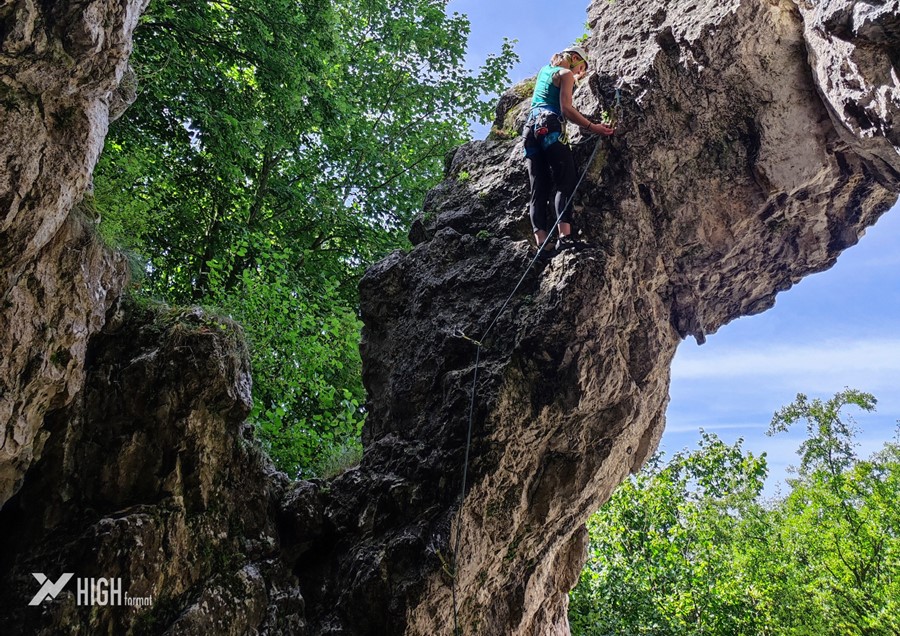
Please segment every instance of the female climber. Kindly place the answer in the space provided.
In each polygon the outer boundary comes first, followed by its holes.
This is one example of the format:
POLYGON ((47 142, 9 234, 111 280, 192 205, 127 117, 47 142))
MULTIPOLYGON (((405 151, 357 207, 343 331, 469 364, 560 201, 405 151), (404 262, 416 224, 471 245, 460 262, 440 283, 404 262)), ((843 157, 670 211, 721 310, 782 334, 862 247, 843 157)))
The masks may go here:
POLYGON ((557 251, 574 245, 571 235, 571 206, 565 207, 576 185, 576 171, 571 150, 566 143, 565 127, 568 120, 595 134, 611 135, 615 130, 603 123, 593 123, 573 107, 572 100, 575 81, 587 72, 587 56, 581 47, 572 46, 553 56, 549 65, 543 67, 538 73, 531 103, 531 113, 524 130, 526 163, 531 191, 529 211, 534 234, 538 246, 543 244, 555 220, 559 219, 559 238, 556 244, 557 251), (548 219, 548 206, 552 199, 555 214, 554 221, 548 219))

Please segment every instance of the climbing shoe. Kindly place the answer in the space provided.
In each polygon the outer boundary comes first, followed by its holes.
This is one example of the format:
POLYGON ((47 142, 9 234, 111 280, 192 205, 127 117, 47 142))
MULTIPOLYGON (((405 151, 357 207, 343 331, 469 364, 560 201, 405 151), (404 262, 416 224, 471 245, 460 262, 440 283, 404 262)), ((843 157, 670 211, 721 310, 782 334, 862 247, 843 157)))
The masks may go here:
POLYGON ((543 249, 538 252, 538 258, 545 261, 550 260, 555 256, 557 252, 554 248, 554 244, 547 244, 543 249))
POLYGON ((574 240, 569 234, 565 236, 560 236, 557 241, 556 246, 556 250, 560 251, 565 250, 573 250, 579 248, 579 243, 574 240))

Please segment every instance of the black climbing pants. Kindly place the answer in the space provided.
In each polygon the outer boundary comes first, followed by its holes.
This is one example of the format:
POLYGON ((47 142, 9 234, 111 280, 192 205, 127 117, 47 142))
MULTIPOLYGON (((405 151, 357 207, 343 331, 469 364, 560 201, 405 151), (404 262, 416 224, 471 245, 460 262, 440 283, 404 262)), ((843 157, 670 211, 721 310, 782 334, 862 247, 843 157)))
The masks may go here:
MULTIPOLYGON (((540 230, 548 232, 565 207, 574 190, 577 178, 573 156, 570 147, 558 141, 526 158, 526 165, 529 177, 531 192, 529 211, 534 233, 540 230), (551 201, 554 209, 554 217, 551 221, 548 217, 548 208, 551 201)), ((562 214, 561 223, 572 223, 571 206, 562 214)))

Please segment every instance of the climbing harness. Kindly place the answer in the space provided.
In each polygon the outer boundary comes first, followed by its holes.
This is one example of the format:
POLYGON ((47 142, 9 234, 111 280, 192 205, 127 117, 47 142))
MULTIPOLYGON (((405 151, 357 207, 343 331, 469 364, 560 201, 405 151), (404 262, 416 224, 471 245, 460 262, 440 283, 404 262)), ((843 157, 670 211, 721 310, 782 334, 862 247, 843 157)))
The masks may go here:
POLYGON ((456 588, 457 566, 457 558, 461 535, 461 528, 460 517, 466 496, 467 476, 473 429, 475 400, 481 351, 487 338, 510 302, 522 284, 544 249, 555 233, 565 213, 574 200, 577 191, 593 161, 599 147, 599 135, 597 139, 592 152, 575 186, 562 211, 558 214, 556 222, 532 259, 510 294, 496 313, 491 323, 479 339, 475 339, 468 336, 460 329, 454 332, 454 336, 473 342, 476 346, 476 356, 470 398, 462 484, 460 504, 456 517, 457 526, 453 549, 452 590, 454 629, 453 636, 461 636, 458 624, 457 595, 456 588))
POLYGON ((533 109, 526 123, 526 127, 524 143, 524 152, 526 157, 533 157, 558 141, 564 144, 568 141, 565 128, 565 121, 562 116, 550 109, 539 107, 533 109))

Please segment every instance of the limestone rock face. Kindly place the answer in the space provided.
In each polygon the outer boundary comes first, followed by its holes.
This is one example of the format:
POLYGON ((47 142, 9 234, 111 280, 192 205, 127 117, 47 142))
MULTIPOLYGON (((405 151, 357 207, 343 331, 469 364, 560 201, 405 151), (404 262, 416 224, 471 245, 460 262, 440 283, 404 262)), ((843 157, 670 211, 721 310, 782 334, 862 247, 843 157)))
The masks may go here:
POLYGON ((16 491, 35 456, 39 456, 44 434, 40 432, 44 412, 70 402, 81 386, 87 339, 102 327, 106 314, 122 290, 126 270, 123 259, 105 250, 90 233, 88 225, 69 213, 86 192, 108 128, 110 102, 123 99, 117 89, 126 70, 132 43, 131 36, 147 0, 102 0, 41 3, 30 0, 13 0, 0 4, 0 279, 3 306, 0 315, 0 507, 16 491))
POLYGON ((900 52, 897 46, 897 38, 900 33, 900 2, 894 0, 876 3, 856 2, 798 2, 804 21, 804 37, 816 86, 841 139, 869 162, 876 177, 886 183, 895 182, 900 163, 896 148, 900 145, 900 131, 895 123, 900 119, 900 52))
POLYGON ((0 631, 6 634, 160 633, 167 629, 179 634, 304 633, 303 602, 287 562, 281 558, 275 511, 287 488, 287 478, 275 472, 245 434, 243 422, 251 407, 249 362, 240 327, 198 311, 156 311, 127 306, 90 343, 84 386, 73 403, 45 414, 46 442, 22 489, 0 513, 0 537, 5 545, 0 564, 4 579, 0 594, 0 631), (123 591, 132 597, 152 599, 152 605, 142 612, 130 606, 113 606, 104 611, 78 603, 74 582, 54 602, 35 609, 26 604, 35 591, 31 572, 45 572, 54 581, 65 571, 81 577, 122 578, 123 591))
MULTIPOLYGON (((776 295, 808 274, 825 269, 896 201, 900 175, 895 112, 898 105, 896 8, 882 11, 866 3, 733 2, 594 2, 589 11, 593 76, 575 95, 582 113, 618 115, 617 135, 603 140, 592 159, 593 139, 576 149, 577 163, 588 171, 576 199, 576 221, 590 247, 533 267, 495 325, 481 352, 467 495, 460 507, 432 518, 431 537, 449 525, 447 540, 423 547, 428 556, 460 533, 461 544, 452 561, 457 577, 456 612, 465 634, 566 634, 567 585, 580 562, 581 523, 628 473, 637 470, 656 446, 663 429, 671 358, 680 339, 692 335, 700 342, 728 321, 772 307, 776 295), (838 34, 831 25, 850 24, 838 34)), ((425 479, 448 488, 439 495, 449 502, 457 501, 475 353, 472 343, 454 336, 457 329, 480 341, 533 254, 525 213, 527 189, 519 141, 468 143, 453 156, 446 181, 430 193, 413 252, 392 257, 371 269, 361 287, 364 322, 364 375, 371 398, 363 470, 381 470, 387 455, 420 457, 417 465, 394 464, 393 474, 414 485, 425 479)), ((440 554, 421 596, 408 604, 406 634, 450 633, 454 601, 440 554)), ((515 119, 516 102, 507 95, 496 123, 515 119)), ((425 507, 419 520, 435 514, 425 507)))
MULTIPOLYGON (((4 145, 2 253, 0 259, 8 289, 1 326, 0 397, 6 434, 0 465, 0 540, 11 547, 0 560, 0 628, 45 633, 97 633, 406 635, 463 634, 541 636, 567 634, 567 594, 584 562, 585 520, 656 447, 663 429, 671 358, 683 337, 702 339, 732 319, 771 308, 777 294, 812 272, 829 268, 895 200, 900 186, 897 2, 772 0, 596 1, 588 10, 592 75, 576 92, 576 105, 589 116, 616 115, 617 133, 597 145, 573 132, 577 165, 586 171, 574 208, 586 248, 535 263, 526 211, 527 181, 518 139, 471 142, 448 156, 446 179, 429 194, 408 253, 397 252, 371 268, 361 283, 364 377, 369 395, 363 464, 333 480, 290 483, 249 446, 241 423, 249 407, 249 374, 235 326, 199 312, 161 313, 115 303, 125 278, 121 263, 66 214, 85 189, 96 152, 76 140, 102 139, 108 100, 125 70, 128 28, 140 5, 97 1, 46 8, 27 1, 2 6, 4 71, 4 134, 20 141, 4 145), (36 589, 31 571, 122 578, 130 593, 155 596, 150 611, 80 608, 70 594, 31 612, 25 605, 36 589), (25 71, 38 51, 68 51, 74 70, 91 63, 104 70, 85 74, 25 71), (46 88, 46 104, 75 100, 85 117, 48 119, 23 87, 26 79, 46 88), (40 166, 66 158, 51 175, 40 166), (104 120, 95 130, 89 111, 104 120)), ((505 131, 521 117, 522 88, 502 100, 497 127, 505 131)))

